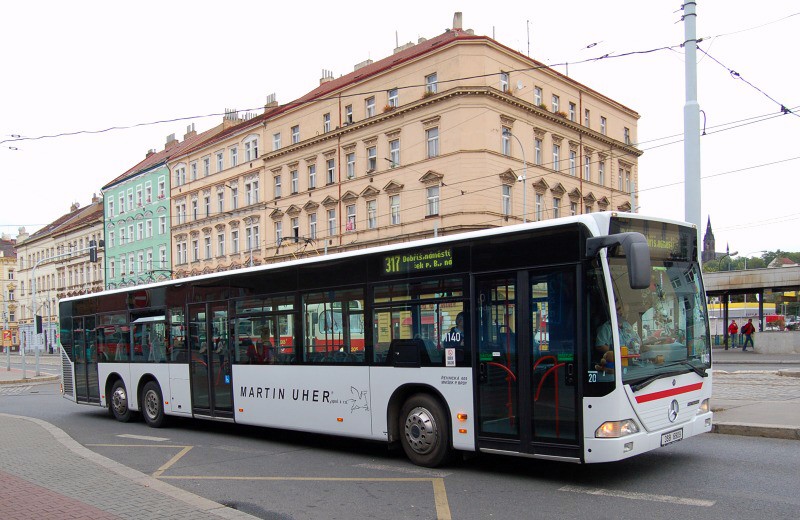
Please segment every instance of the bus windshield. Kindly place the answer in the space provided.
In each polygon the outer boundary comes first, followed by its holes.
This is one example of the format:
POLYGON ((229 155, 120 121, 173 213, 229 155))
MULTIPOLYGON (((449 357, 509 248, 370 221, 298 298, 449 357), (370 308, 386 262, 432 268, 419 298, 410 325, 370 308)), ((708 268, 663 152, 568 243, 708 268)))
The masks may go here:
MULTIPOLYGON (((622 383, 634 385, 662 375, 669 375, 694 371, 702 375, 710 365, 710 341, 706 318, 707 311, 698 263, 690 260, 692 248, 685 246, 694 242, 694 230, 670 225, 659 225, 658 234, 664 238, 656 241, 645 225, 644 229, 650 245, 652 269, 650 286, 642 290, 634 290, 629 286, 626 259, 618 247, 608 258, 617 317, 620 362, 614 364, 622 369, 622 383)), ((602 343, 604 331, 600 328, 597 341, 602 343)))

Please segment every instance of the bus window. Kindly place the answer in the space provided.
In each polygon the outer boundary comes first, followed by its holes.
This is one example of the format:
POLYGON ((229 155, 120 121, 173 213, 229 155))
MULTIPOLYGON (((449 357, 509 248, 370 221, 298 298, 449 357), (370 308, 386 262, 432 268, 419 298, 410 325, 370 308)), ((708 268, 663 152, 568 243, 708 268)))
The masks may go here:
POLYGON ((313 363, 359 363, 364 361, 364 296, 362 288, 305 294, 303 298, 303 308, 304 354, 306 362, 313 363))
POLYGON ((185 333, 185 319, 183 307, 170 308, 168 313, 169 317, 169 333, 167 336, 167 351, 168 359, 173 362, 184 362, 188 360, 185 333))
POLYGON ((128 360, 129 354, 127 350, 128 343, 127 338, 127 333, 128 329, 126 320, 126 316, 124 313, 112 314, 98 316, 97 336, 98 362, 123 362, 128 360), (125 332, 121 331, 124 326, 125 332))

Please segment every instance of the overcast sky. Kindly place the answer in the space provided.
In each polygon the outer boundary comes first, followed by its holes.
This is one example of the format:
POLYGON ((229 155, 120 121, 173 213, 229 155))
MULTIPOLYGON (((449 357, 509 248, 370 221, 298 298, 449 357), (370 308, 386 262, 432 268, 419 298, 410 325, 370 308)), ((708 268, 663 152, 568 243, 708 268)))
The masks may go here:
MULTIPOLYGON (((140 161, 149 148, 163 149, 168 133, 181 138, 192 121, 199 132, 220 123, 223 110, 263 107, 267 95, 275 92, 280 103, 291 101, 317 86, 323 68, 343 76, 362 60, 388 57, 396 44, 437 36, 452 25, 454 11, 463 11, 463 25, 545 63, 555 65, 557 70, 639 112, 640 213, 684 220, 683 154, 684 54, 681 48, 582 63, 586 59, 679 45, 685 40, 679 1, 649 0, 529 2, 443 1, 369 2, 163 1, 41 1, 4 3, 0 24, 0 48, 3 78, 0 82, 0 141, 18 135, 30 138, 193 117, 197 118, 100 133, 3 142, 0 149, 3 200, 0 206, 0 231, 15 236, 22 225, 30 232, 66 213, 73 201, 86 205, 99 188, 140 161)), ((779 115, 781 105, 800 109, 797 35, 800 31, 800 4, 795 0, 769 0, 754 3, 736 0, 698 0, 698 36, 703 37, 698 54, 699 104, 705 115, 706 135, 701 138, 702 232, 710 215, 718 249, 756 257, 760 250, 800 251, 800 181, 800 115, 779 115)))

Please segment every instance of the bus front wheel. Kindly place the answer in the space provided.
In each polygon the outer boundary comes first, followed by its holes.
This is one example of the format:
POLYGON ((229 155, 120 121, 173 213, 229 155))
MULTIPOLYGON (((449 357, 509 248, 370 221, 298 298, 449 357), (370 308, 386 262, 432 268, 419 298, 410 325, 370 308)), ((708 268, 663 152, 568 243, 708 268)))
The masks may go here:
POLYGON ((400 422, 402 428, 401 437, 403 449, 410 460, 415 464, 426 467, 435 467, 445 462, 450 453, 450 438, 447 418, 440 403, 430 395, 424 394, 416 394, 409 398, 405 403, 401 411, 400 422))
POLYGON ((164 425, 165 418, 162 395, 159 385, 155 381, 150 381, 144 387, 142 395, 142 414, 148 426, 155 428, 159 428, 164 425))
POLYGON ((124 382, 121 380, 117 380, 112 387, 111 397, 109 403, 109 410, 115 419, 121 422, 129 422, 132 416, 132 412, 129 407, 126 388, 124 382))

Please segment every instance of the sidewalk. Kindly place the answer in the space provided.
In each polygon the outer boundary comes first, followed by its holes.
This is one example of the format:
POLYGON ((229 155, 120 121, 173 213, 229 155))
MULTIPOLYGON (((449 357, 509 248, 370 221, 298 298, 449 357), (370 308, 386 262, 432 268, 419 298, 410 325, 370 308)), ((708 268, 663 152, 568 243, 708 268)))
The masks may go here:
POLYGON ((0 413, 0 437, 14 441, 0 444, 0 487, 3 491, 0 501, 4 520, 91 518, 95 520, 164 518, 193 520, 198 519, 253 519, 251 515, 229 508, 171 485, 111 460, 82 446, 57 427, 42 420, 0 413))
POLYGON ((714 373, 712 407, 714 414, 714 433, 779 438, 800 440, 800 354, 777 354, 765 355, 750 351, 742 352, 741 348, 725 350, 721 347, 714 347, 712 353, 712 364, 714 373), (748 370, 733 372, 726 370, 727 365, 748 365, 748 370), (779 366, 778 370, 764 370, 763 365, 779 366))

